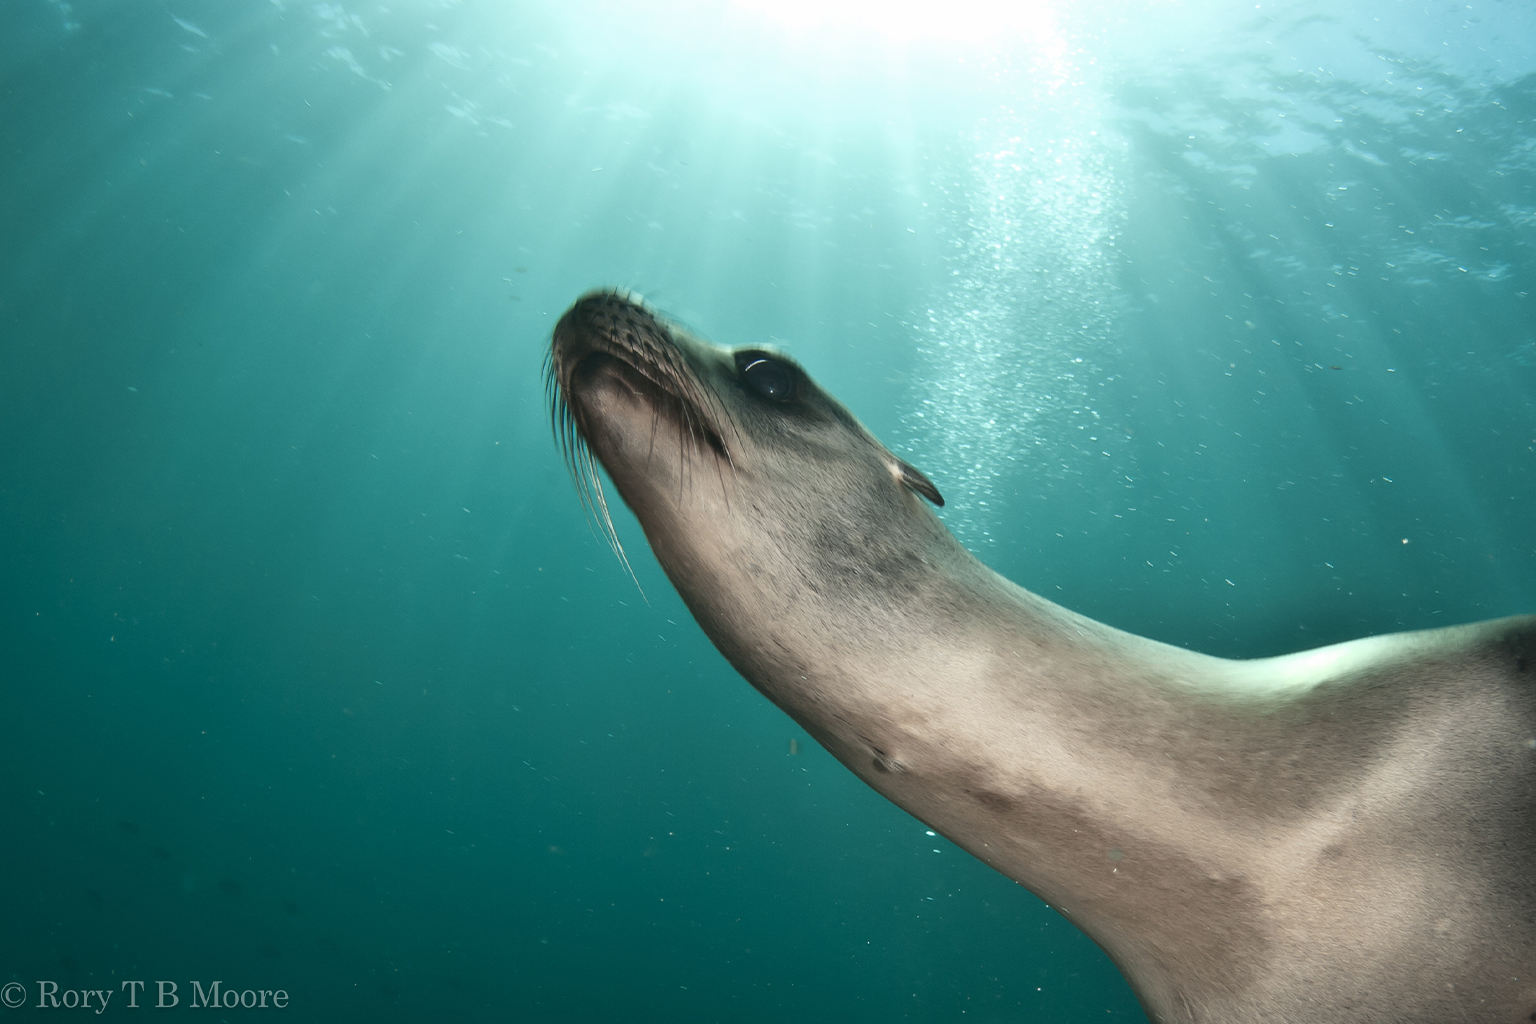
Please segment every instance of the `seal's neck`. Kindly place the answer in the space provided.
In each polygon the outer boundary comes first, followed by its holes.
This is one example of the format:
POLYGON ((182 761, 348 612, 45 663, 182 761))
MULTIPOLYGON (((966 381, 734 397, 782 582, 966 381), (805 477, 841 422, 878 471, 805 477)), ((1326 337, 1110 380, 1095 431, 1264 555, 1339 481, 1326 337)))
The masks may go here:
POLYGON ((1253 729, 1232 688, 1232 663, 1129 635, 1055 605, 991 572, 956 543, 918 584, 893 601, 888 590, 865 590, 887 600, 840 604, 803 592, 793 615, 779 609, 756 620, 756 629, 712 636, 747 678, 860 777, 907 811, 1055 906, 1096 939, 1147 988, 1163 985, 1157 950, 1173 938, 1214 965, 1263 943, 1232 911, 1261 900, 1242 880, 1243 845, 1233 835, 1257 822, 1221 802, 1219 763, 1231 756, 1234 768, 1253 729))

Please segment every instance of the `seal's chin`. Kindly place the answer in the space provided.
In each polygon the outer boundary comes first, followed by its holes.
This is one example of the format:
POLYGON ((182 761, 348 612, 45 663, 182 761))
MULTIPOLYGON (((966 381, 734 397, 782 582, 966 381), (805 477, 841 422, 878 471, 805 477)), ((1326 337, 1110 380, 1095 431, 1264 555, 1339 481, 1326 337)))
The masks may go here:
POLYGON ((678 404, 676 398, 639 368, 609 351, 592 350, 574 364, 561 388, 582 438, 590 443, 596 428, 601 428, 605 422, 614 418, 632 419, 638 411, 654 418, 678 404))

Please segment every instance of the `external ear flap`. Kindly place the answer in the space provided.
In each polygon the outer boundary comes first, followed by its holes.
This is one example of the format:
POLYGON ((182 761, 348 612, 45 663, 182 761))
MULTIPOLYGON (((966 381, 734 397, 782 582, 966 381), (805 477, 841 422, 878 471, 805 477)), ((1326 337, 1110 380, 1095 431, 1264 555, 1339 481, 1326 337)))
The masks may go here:
POLYGON ((919 470, 902 460, 897 460, 902 482, 913 491, 931 502, 936 506, 943 507, 945 503, 943 498, 934 484, 919 470))

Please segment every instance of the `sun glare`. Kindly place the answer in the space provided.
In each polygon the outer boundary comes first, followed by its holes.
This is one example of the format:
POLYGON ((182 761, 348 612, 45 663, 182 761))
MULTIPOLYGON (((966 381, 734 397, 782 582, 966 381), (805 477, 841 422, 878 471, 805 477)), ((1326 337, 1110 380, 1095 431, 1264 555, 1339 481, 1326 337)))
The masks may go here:
POLYGON ((927 39, 982 44, 991 42, 1014 43, 1054 33, 1053 6, 1044 0, 949 0, 943 4, 930 0, 737 0, 738 6, 795 31, 834 31, 862 36, 879 35, 903 44, 927 39))

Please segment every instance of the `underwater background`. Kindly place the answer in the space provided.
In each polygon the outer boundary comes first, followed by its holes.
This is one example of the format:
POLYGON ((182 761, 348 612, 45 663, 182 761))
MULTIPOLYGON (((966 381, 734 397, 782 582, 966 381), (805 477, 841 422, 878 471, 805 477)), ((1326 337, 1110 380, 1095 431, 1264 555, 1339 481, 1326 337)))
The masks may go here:
POLYGON ((0 1018, 47 1014, 49 994, 110 991, 105 1017, 153 1007, 157 981, 174 981, 183 1011, 200 988, 286 991, 287 1008, 214 1011, 315 1021, 1145 1021, 1115 967, 1063 917, 865 788, 729 669, 679 603, 627 511, 615 508, 639 589, 588 522, 552 439, 541 367, 554 319, 586 289, 625 286, 719 344, 781 346, 946 494, 945 520, 987 563, 1029 589, 1115 626, 1224 657, 1269 655, 1356 637, 1536 611, 1536 8, 1523 0, 1328 3, 1210 0, 1014 4, 600 3, 7 0, 0 20, 0 979, 25 997, 0 1018))

